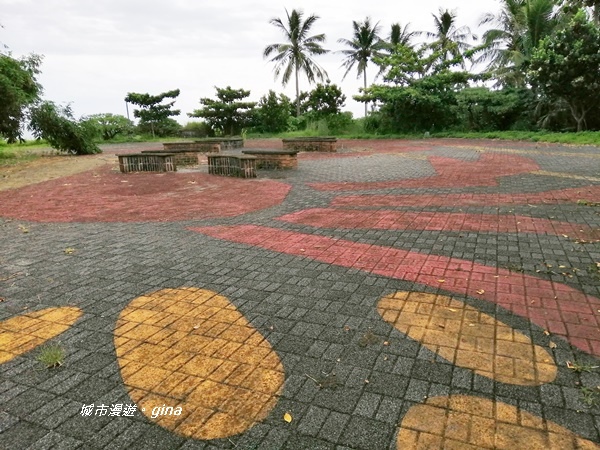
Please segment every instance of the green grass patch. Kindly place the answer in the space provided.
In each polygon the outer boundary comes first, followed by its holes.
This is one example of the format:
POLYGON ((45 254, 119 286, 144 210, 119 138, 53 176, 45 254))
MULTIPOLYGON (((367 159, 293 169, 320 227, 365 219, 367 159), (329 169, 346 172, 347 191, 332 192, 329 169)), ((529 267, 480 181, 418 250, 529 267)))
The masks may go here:
POLYGON ((0 166, 8 166, 33 160, 41 156, 44 149, 48 149, 48 145, 37 142, 33 144, 26 143, 22 144, 9 144, 0 145, 0 166))
POLYGON ((562 133, 556 132, 532 131, 498 131, 494 132, 437 132, 432 134, 431 137, 436 138, 455 138, 478 139, 497 139, 523 141, 557 143, 575 145, 595 145, 600 146, 600 132, 596 131, 576 132, 566 132, 562 133))
POLYGON ((517 141, 542 142, 576 145, 587 145, 600 146, 600 132, 567 132, 563 133, 553 132, 515 131, 481 132, 436 132, 428 135, 424 133, 386 134, 372 134, 363 132, 354 128, 332 134, 327 130, 316 128, 305 130, 274 134, 262 133, 248 133, 247 138, 283 138, 306 137, 333 136, 348 139, 425 139, 447 138, 478 139, 495 139, 517 141))

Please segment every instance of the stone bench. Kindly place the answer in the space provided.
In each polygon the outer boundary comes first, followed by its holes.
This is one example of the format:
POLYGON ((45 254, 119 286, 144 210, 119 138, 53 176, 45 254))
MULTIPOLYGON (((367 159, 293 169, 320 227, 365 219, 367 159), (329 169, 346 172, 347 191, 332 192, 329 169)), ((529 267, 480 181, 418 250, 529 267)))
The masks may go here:
POLYGON ((337 152, 337 138, 333 137, 301 137, 299 138, 293 138, 283 139, 283 149, 312 152, 337 152))
POLYGON ((173 153, 156 153, 149 152, 145 153, 137 153, 117 155, 119 163, 119 168, 122 173, 139 172, 165 172, 176 171, 176 165, 173 153))
POLYGON ((196 140, 195 142, 205 144, 219 144, 221 149, 224 150, 243 148, 244 144, 243 138, 239 137, 217 137, 215 138, 205 138, 200 140, 196 140))
POLYGON ((242 151, 243 154, 251 155, 256 157, 256 165, 257 169, 296 169, 298 165, 297 155, 299 151, 295 150, 263 149, 250 149, 242 151))
POLYGON ((209 174, 245 178, 256 178, 256 157, 249 155, 234 155, 212 154, 208 154, 208 168, 209 174))
POLYGON ((142 153, 154 153, 156 154, 169 153, 174 155, 174 160, 177 166, 193 166, 199 164, 199 154, 212 153, 218 153, 221 147, 217 144, 209 144, 193 142, 178 142, 174 143, 163 143, 163 150, 143 150, 142 153))

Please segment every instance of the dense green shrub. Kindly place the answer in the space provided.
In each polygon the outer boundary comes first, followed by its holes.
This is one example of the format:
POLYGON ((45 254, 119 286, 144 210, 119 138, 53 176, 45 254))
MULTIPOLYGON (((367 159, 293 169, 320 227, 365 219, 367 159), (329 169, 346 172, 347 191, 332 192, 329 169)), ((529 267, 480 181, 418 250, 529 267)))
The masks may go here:
POLYGON ((291 100, 283 94, 278 94, 271 90, 267 95, 261 97, 255 110, 254 129, 259 132, 270 133, 276 133, 283 132, 288 130, 288 121, 291 116, 292 107, 291 100))
POLYGON ((90 125, 78 121, 73 118, 72 109, 68 106, 62 107, 57 105, 52 102, 47 101, 39 104, 32 108, 30 113, 31 117, 30 128, 36 138, 40 138, 45 140, 54 148, 60 151, 78 155, 100 153, 102 150, 93 143, 94 130, 90 125))
POLYGON ((95 136, 104 140, 111 140, 118 136, 125 136, 132 135, 134 131, 134 124, 130 120, 123 116, 109 113, 99 114, 89 116, 84 119, 82 123, 89 127, 93 131, 95 136))

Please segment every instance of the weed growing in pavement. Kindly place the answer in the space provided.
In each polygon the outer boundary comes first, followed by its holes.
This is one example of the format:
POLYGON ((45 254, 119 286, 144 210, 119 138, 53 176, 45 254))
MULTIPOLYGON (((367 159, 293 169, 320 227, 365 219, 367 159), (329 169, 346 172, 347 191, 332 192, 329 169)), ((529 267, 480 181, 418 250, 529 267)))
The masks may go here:
POLYGON ((582 398, 582 402, 589 408, 593 408, 599 406, 600 406, 600 386, 596 386, 595 388, 583 387, 581 389, 582 398))
POLYGON ((48 344, 40 349, 37 359, 44 364, 46 368, 50 369, 60 367, 64 362, 65 356, 65 352, 63 348, 60 344, 48 344))

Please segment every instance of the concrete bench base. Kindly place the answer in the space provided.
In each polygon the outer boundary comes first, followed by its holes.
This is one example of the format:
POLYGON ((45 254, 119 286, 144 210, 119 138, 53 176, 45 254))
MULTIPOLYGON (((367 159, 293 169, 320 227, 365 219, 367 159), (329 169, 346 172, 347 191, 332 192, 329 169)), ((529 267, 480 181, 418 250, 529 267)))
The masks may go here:
POLYGON ((174 160, 174 155, 170 153, 149 153, 127 154, 117 155, 119 162, 119 168, 122 173, 139 172, 165 172, 176 171, 176 164, 174 160))
POLYGON ((307 137, 305 138, 298 138, 282 139, 284 149, 289 150, 312 152, 337 152, 337 138, 333 137, 307 137))
POLYGON ((248 155, 243 155, 239 156, 235 155, 222 155, 208 154, 208 166, 209 174, 245 178, 256 178, 256 157, 248 155))
POLYGON ((261 149, 260 149, 251 149, 242 151, 243 154, 251 155, 256 157, 256 167, 259 169, 296 169, 298 165, 297 155, 298 151, 294 150, 261 149))

